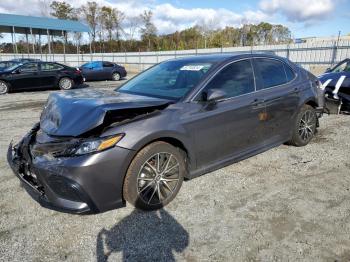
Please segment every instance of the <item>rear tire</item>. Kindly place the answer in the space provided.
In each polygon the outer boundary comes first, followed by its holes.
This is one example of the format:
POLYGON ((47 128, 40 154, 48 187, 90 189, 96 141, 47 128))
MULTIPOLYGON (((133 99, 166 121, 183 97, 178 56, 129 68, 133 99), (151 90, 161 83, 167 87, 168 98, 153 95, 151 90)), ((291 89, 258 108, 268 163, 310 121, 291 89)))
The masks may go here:
POLYGON ((60 79, 58 85, 61 90, 69 90, 73 88, 73 80, 67 77, 64 77, 60 79))
POLYGON ((293 145, 298 147, 307 145, 310 142, 314 136, 316 131, 317 121, 317 115, 315 110, 312 106, 308 105, 304 105, 300 110, 296 118, 296 121, 293 127, 293 134, 292 138, 289 142, 289 144, 293 145))
POLYGON ((129 167, 124 181, 123 192, 124 197, 127 201, 138 209, 147 210, 155 210, 163 207, 173 200, 177 194, 182 184, 186 172, 185 163, 185 154, 182 150, 164 142, 155 142, 148 145, 138 152, 129 167))
POLYGON ((112 74, 112 80, 117 81, 119 81, 121 78, 120 74, 117 72, 116 72, 112 74))
POLYGON ((5 82, 4 81, 0 81, 0 95, 2 95, 8 93, 9 89, 9 85, 5 82))

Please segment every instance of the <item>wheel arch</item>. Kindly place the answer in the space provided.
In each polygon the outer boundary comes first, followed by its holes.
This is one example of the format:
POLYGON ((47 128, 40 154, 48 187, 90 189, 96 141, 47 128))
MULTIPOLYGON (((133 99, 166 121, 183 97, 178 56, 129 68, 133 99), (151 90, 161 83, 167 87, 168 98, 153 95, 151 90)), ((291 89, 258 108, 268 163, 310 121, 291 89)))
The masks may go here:
POLYGON ((169 144, 175 147, 180 149, 184 152, 185 156, 185 160, 187 167, 188 172, 191 165, 192 160, 193 162, 193 157, 191 153, 185 145, 185 143, 178 138, 171 136, 161 136, 156 138, 151 139, 146 142, 143 143, 142 146, 139 146, 137 152, 138 152, 144 148, 145 147, 153 143, 158 142, 164 142, 169 144))

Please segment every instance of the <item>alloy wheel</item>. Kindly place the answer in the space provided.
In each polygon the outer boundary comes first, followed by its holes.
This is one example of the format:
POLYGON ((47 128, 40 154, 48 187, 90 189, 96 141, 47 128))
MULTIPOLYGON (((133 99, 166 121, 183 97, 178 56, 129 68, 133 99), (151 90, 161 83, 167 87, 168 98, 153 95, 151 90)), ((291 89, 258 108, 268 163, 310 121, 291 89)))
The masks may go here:
POLYGON ((162 152, 154 155, 147 160, 142 166, 139 172, 137 179, 137 191, 140 198, 144 202, 150 205, 156 205, 162 203, 172 196, 175 190, 180 179, 180 174, 179 163, 174 155, 166 152, 162 152))
POLYGON ((68 78, 62 78, 60 81, 60 88, 66 90, 71 89, 72 85, 72 83, 70 79, 68 78))
POLYGON ((316 126, 316 116, 313 111, 308 110, 306 111, 305 111, 301 118, 299 126, 299 134, 300 138, 304 141, 307 141, 313 137, 315 128, 316 126))

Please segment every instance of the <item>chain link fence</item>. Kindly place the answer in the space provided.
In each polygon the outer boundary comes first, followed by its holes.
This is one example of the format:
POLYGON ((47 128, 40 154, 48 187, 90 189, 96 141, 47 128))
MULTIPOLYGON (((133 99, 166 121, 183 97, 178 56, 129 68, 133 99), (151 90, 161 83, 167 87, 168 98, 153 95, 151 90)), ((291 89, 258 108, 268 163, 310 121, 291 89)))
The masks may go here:
POLYGON ((54 61, 72 66, 78 66, 90 61, 109 61, 118 63, 126 67, 127 71, 136 73, 142 71, 151 66, 157 63, 170 59, 187 56, 198 55, 226 53, 243 52, 253 53, 258 52, 266 52, 273 53, 279 56, 287 58, 316 74, 322 73, 326 68, 336 64, 346 58, 350 57, 350 40, 341 40, 339 41, 327 41, 296 44, 280 45, 253 46, 237 47, 214 48, 204 49, 182 50, 143 52, 105 53, 83 54, 37 54, 0 54, 0 61, 9 60, 15 58, 36 58, 45 61, 54 61))

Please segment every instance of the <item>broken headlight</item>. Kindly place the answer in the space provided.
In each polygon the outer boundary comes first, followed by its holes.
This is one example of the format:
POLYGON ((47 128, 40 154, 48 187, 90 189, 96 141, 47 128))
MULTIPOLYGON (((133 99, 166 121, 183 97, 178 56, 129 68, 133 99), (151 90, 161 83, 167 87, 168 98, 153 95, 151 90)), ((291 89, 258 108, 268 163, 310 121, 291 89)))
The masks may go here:
POLYGON ((85 141, 78 145, 72 153, 74 154, 72 155, 82 155, 90 153, 102 151, 110 148, 114 146, 122 139, 124 135, 123 134, 119 134, 114 136, 106 138, 97 139, 95 140, 85 141))

